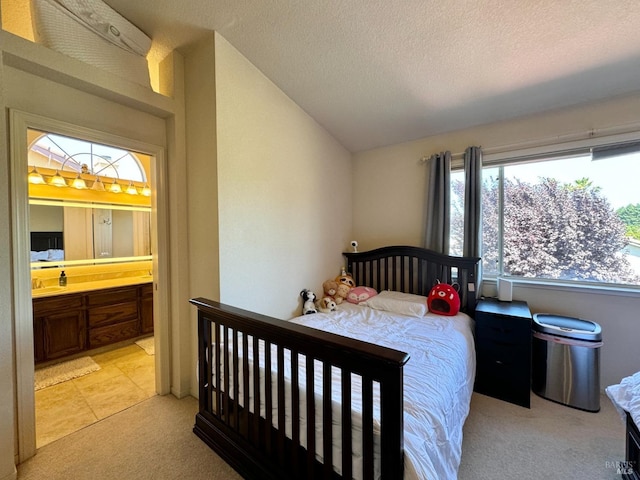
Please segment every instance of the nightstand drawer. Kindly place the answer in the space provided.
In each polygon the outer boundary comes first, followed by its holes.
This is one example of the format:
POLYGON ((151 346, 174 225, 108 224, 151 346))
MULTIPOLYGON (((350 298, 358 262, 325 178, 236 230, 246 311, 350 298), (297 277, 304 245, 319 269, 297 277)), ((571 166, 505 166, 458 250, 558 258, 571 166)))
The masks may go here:
POLYGON ((497 398, 526 407, 530 407, 530 383, 528 378, 521 375, 516 375, 514 371, 511 367, 503 365, 494 365, 489 368, 483 368, 478 371, 474 388, 476 392, 497 398))
POLYGON ((513 364, 518 365, 522 368, 528 368, 530 361, 530 352, 519 344, 515 343, 506 343, 499 341, 491 340, 487 340, 483 342, 479 342, 476 348, 478 364, 485 361, 492 362, 498 362, 504 364, 513 364))
POLYGON ((497 316, 490 317, 485 315, 478 315, 476 319, 476 337, 483 340, 488 339, 514 344, 529 344, 531 337, 531 330, 530 323, 497 316))

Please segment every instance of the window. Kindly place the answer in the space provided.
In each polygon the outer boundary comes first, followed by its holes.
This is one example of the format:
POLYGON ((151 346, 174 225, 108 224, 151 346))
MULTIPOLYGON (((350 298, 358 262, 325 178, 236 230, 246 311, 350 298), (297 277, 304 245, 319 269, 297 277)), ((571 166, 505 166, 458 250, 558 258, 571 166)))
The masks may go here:
MULTIPOLYGON (((483 172, 483 220, 483 272, 484 276, 505 275, 529 278, 612 284, 640 284, 640 144, 615 148, 595 148, 564 154, 550 154, 532 159, 507 159, 494 164, 485 165, 483 172)), ((460 255, 462 251, 464 184, 463 172, 452 172, 451 237, 451 254, 460 255)))
POLYGON ((94 175, 119 180, 143 182, 147 181, 145 172, 138 159, 134 153, 114 147, 50 133, 29 130, 38 137, 30 146, 29 164, 44 167, 94 175))

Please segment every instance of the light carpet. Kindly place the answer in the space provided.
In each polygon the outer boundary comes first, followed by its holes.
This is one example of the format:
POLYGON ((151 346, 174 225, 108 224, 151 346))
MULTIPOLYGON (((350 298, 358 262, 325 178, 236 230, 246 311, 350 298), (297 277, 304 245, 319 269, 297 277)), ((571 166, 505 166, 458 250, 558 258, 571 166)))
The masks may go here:
MULTIPOLYGON (((461 466, 457 480, 554 480, 558 479, 581 480, 620 480, 614 464, 624 459, 624 425, 610 401, 603 395, 601 399, 602 410, 598 413, 581 412, 531 395, 532 409, 527 409, 475 393, 471 405, 471 413, 465 424, 461 466)), ((241 480, 240 476, 191 431, 199 402, 190 396, 179 400, 171 395, 152 397, 122 412, 113 415, 38 449, 37 455, 18 466, 18 479, 23 480, 123 480, 241 480)))
POLYGON ((149 337, 138 340, 134 343, 144 350, 149 355, 154 355, 155 353, 155 348, 154 337, 149 337))
POLYGON ((44 388, 76 378, 80 377, 95 371, 100 370, 101 367, 91 358, 87 356, 63 362, 36 370, 34 375, 36 391, 44 388))

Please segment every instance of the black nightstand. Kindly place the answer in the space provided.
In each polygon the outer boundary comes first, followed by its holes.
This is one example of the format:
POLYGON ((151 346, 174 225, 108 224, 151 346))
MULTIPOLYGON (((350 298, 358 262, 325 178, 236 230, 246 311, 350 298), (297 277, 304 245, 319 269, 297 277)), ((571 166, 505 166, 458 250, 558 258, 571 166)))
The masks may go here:
POLYGON ((495 299, 482 299, 478 302, 475 312, 475 335, 477 363, 474 391, 530 408, 531 368, 531 327, 532 317, 527 303, 522 301, 502 302, 495 299))

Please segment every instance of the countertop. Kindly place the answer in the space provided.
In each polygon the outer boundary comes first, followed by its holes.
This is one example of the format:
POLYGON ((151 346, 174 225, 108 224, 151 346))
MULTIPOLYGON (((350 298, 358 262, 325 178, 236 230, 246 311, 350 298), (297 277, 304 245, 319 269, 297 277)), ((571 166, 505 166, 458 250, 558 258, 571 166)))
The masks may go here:
POLYGON ((41 298, 75 293, 79 293, 96 290, 149 283, 153 283, 153 277, 149 275, 144 276, 130 277, 126 277, 110 279, 76 283, 68 283, 67 287, 53 286, 32 289, 32 298, 41 298))

